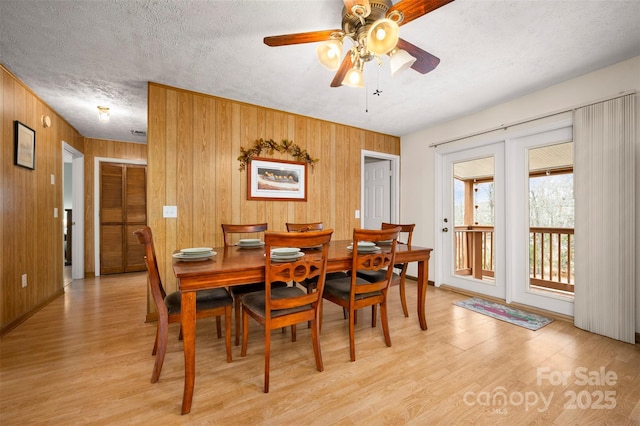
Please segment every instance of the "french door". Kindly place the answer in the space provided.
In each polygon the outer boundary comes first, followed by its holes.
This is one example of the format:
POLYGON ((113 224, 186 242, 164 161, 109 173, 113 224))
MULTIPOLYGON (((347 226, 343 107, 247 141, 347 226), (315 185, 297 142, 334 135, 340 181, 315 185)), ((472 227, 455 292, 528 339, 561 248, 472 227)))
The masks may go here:
POLYGON ((524 135, 476 147, 456 148, 439 147, 436 157, 436 219, 436 247, 435 282, 437 286, 443 284, 472 292, 573 316, 573 255, 576 238, 573 234, 573 194, 572 183, 573 161, 572 126, 565 123, 549 130, 529 131, 524 135), (563 205, 553 205, 554 200, 562 200, 563 205), (539 200, 540 194, 547 194, 544 200, 539 200), (542 179, 543 191, 538 190, 542 179))
POLYGON ((507 177, 508 208, 507 222, 509 231, 507 241, 509 257, 506 279, 509 283, 508 300, 571 316, 573 315, 573 271, 575 240, 573 229, 573 153, 572 126, 561 128, 507 140, 507 177))
POLYGON ((501 142, 465 150, 443 154, 440 158, 440 211, 436 234, 441 250, 436 250, 436 256, 442 260, 436 262, 436 285, 445 284, 465 290, 498 298, 505 299, 505 225, 504 214, 505 210, 504 193, 504 143, 501 142))

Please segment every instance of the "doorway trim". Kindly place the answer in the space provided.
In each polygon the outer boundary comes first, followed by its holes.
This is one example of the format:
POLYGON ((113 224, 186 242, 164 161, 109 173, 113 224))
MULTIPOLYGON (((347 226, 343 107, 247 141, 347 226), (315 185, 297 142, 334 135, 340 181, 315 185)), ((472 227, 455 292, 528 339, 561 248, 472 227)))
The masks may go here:
POLYGON ((94 157, 94 195, 95 193, 94 202, 94 262, 95 276, 100 276, 100 217, 99 217, 101 193, 100 192, 100 163, 103 162, 124 164, 147 165, 147 160, 137 160, 101 157, 94 157))
MULTIPOLYGON (((72 266, 71 264, 72 279, 82 279, 85 277, 84 256, 85 252, 84 241, 84 159, 84 154, 66 142, 62 140, 63 158, 63 171, 64 169, 64 156, 65 152, 71 155, 72 159, 72 206, 74 210, 81 212, 81 215, 73 215, 73 223, 74 231, 72 234, 72 266)), ((59 261, 63 264, 63 258, 59 261)))
POLYGON ((366 150, 362 149, 361 152, 361 187, 360 216, 360 226, 364 227, 364 217, 362 214, 362 209, 365 203, 364 196, 365 183, 363 177, 365 173, 365 164, 366 158, 371 158, 383 160, 390 160, 391 173, 390 204, 391 204, 390 213, 392 223, 399 223, 399 210, 400 166, 400 156, 392 154, 366 150))

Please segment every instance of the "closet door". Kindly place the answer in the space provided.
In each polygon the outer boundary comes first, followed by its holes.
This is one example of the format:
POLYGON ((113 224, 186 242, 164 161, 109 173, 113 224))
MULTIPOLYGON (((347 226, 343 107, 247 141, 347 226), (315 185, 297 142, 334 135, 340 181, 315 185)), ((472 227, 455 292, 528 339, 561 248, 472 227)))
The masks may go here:
POLYGON ((144 253, 143 247, 137 241, 133 234, 135 230, 146 224, 146 166, 111 163, 102 162, 100 166, 100 274, 109 274, 146 270, 143 259, 144 253))

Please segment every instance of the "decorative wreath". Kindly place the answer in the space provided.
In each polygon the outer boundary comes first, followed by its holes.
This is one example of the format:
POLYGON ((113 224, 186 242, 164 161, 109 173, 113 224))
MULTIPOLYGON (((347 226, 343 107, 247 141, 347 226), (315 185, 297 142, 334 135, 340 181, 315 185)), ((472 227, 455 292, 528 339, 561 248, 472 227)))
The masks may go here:
POLYGON ((314 164, 320 160, 318 159, 314 159, 309 155, 307 151, 291 141, 284 139, 279 143, 276 142, 271 139, 267 140, 261 139, 256 140, 252 148, 246 148, 240 147, 241 155, 237 158, 240 163, 239 170, 244 170, 253 157, 259 156, 263 150, 268 150, 269 154, 273 154, 274 150, 280 153, 288 153, 297 160, 295 161, 305 162, 313 168, 314 164))

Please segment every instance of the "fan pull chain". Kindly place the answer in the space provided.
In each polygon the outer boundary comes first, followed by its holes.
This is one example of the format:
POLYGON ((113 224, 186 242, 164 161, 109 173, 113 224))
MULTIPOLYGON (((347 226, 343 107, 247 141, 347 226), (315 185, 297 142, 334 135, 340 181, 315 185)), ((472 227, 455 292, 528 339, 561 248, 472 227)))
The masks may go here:
POLYGON ((378 66, 377 75, 376 88, 375 92, 373 92, 374 95, 379 96, 382 92, 383 91, 379 90, 379 79, 380 71, 382 64, 382 63, 379 59, 378 66))
POLYGON ((368 113, 368 87, 366 80, 365 81, 365 112, 368 113))

